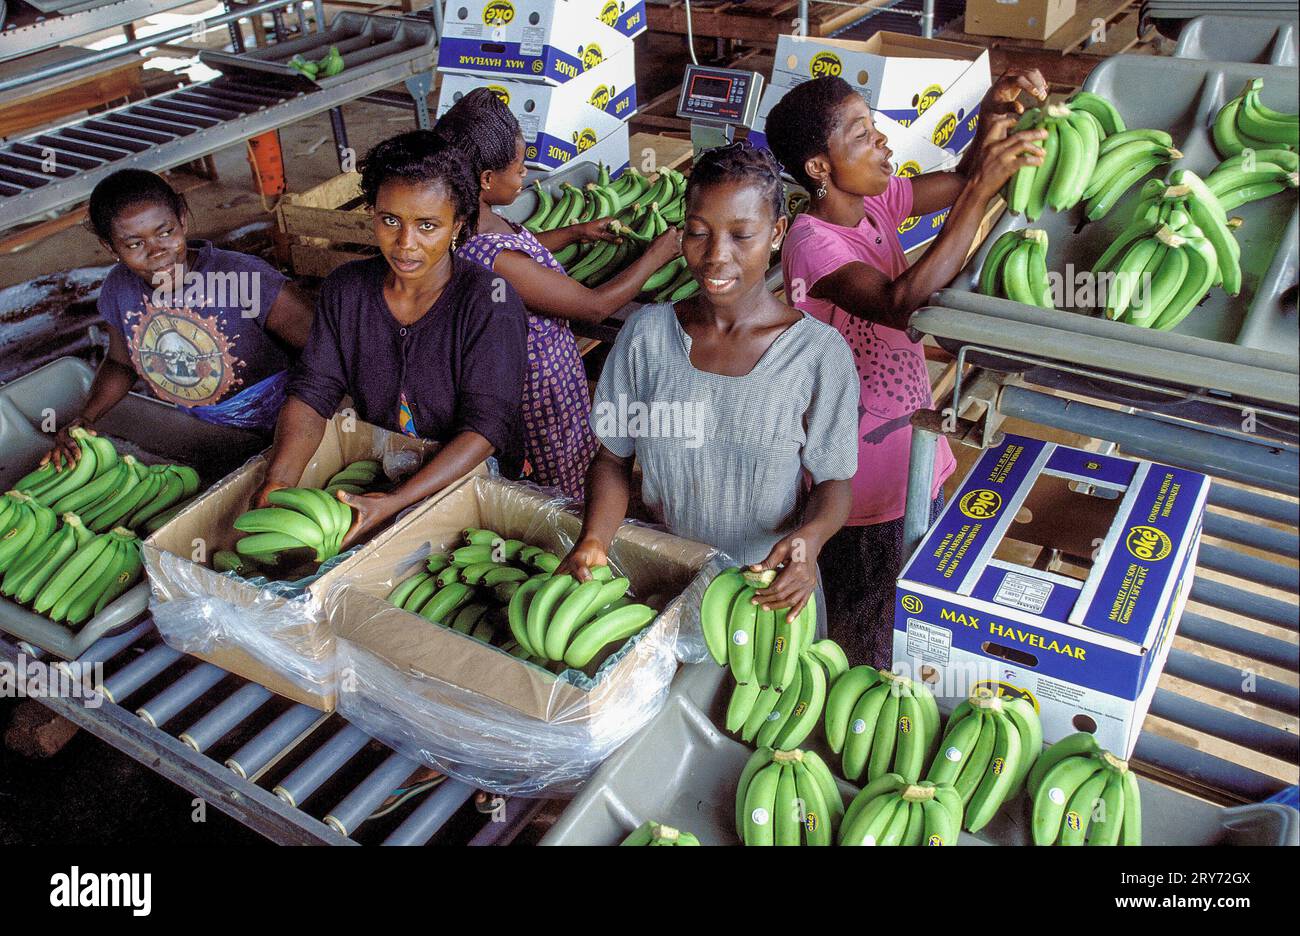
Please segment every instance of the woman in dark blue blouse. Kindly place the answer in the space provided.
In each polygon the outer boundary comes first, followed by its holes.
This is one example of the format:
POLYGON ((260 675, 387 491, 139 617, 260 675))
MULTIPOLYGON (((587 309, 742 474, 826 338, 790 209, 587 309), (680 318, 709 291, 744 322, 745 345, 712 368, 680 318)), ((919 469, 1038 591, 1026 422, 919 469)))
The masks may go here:
POLYGON ((339 496, 357 512, 344 546, 351 545, 409 505, 436 493, 494 454, 507 474, 516 473, 522 456, 520 405, 526 362, 526 318, 521 301, 507 282, 479 265, 454 257, 454 249, 475 231, 478 213, 477 184, 463 154, 424 131, 411 131, 378 144, 362 161, 361 189, 372 211, 381 257, 343 264, 323 282, 314 323, 300 362, 293 368, 260 502, 274 489, 296 485, 323 435, 326 422, 349 395, 359 418, 384 428, 442 444, 432 459, 390 494, 339 496))

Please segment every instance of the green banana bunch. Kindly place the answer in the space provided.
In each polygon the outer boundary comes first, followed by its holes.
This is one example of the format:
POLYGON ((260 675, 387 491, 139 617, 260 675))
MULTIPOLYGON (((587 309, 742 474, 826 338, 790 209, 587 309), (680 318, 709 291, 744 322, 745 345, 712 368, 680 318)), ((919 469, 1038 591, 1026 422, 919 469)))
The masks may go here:
POLYGON ((80 455, 75 465, 45 476, 44 482, 27 487, 26 492, 44 506, 51 507, 66 496, 78 491, 114 466, 118 460, 116 451, 111 442, 80 427, 74 427, 69 434, 78 444, 80 455))
POLYGON ((339 489, 351 494, 361 494, 375 490, 387 480, 381 477, 381 466, 379 461, 372 459, 362 459, 346 465, 327 480, 323 488, 332 497, 339 489))
POLYGON ((1182 158, 1182 153, 1172 146, 1172 139, 1162 130, 1126 130, 1106 138, 1102 145, 1094 170, 1081 195, 1086 199, 1085 214, 1088 220, 1096 221, 1105 216, 1126 192, 1144 176, 1166 163, 1182 158))
POLYGON ((698 846, 700 843, 695 835, 652 821, 647 821, 632 832, 620 844, 626 846, 698 846))
POLYGON ((913 784, 899 774, 889 773, 870 782, 850 803, 840 828, 839 844, 843 846, 944 846, 957 845, 963 820, 963 803, 951 784, 923 781, 913 784))
POLYGON ((80 626, 104 609, 113 600, 140 580, 142 567, 138 540, 130 530, 120 527, 105 534, 95 535, 85 541, 62 562, 34 596, 32 607, 38 613, 47 615, 54 622, 65 622, 71 626, 80 626))
POLYGON ((828 694, 825 706, 825 733, 830 750, 842 754, 842 774, 853 783, 865 775, 871 780, 896 772, 912 783, 919 780, 938 740, 939 720, 937 705, 929 689, 919 682, 868 666, 855 666, 839 677, 828 694))
POLYGON ((828 690, 849 667, 842 649, 831 640, 822 640, 801 652, 795 680, 781 693, 772 686, 761 687, 757 681, 735 685, 726 712, 726 727, 729 732, 740 735, 743 741, 778 750, 789 750, 799 747, 810 735, 821 719, 828 690))
POLYGON ((1111 102, 1105 98, 1092 92, 1078 91, 1065 103, 1073 111, 1084 111, 1090 114, 1098 123, 1103 132, 1103 140, 1127 130, 1124 120, 1111 102))
POLYGON ((1218 112, 1214 120, 1212 134, 1215 146, 1221 156, 1226 158, 1240 155, 1249 150, 1285 149, 1294 152, 1300 149, 1300 115, 1282 113, 1265 107, 1259 99, 1264 85, 1262 77, 1249 80, 1239 95, 1226 103, 1218 112))
POLYGON ((277 565, 283 554, 305 549, 313 550, 316 563, 323 563, 339 553, 342 542, 352 524, 351 508, 324 490, 306 488, 286 488, 272 491, 267 498, 272 507, 249 510, 236 518, 233 527, 245 535, 235 543, 235 551, 241 556, 263 565, 277 565))
POLYGON ((1033 221, 1049 206, 1056 211, 1067 211, 1080 201, 1097 165, 1100 148, 1107 132, 1089 110, 1054 104, 1025 113, 1018 128, 1046 129, 1048 134, 1041 144, 1045 154, 1042 165, 1023 165, 1007 183, 1006 197, 1010 210, 1033 221))
POLYGON ((0 572, 7 572, 13 566, 21 564, 24 557, 41 548, 55 531, 59 515, 33 497, 21 492, 11 491, 6 496, 7 508, 0 517, 0 572))
POLYGON ((1042 748, 1042 730, 1037 711, 1028 700, 997 697, 985 690, 979 690, 956 708, 950 717, 939 747, 940 755, 934 759, 926 778, 932 782, 952 785, 960 796, 965 812, 965 828, 973 833, 982 829, 1008 800, 1019 792, 1042 748))
POLYGON ((738 780, 736 798, 736 828, 738 836, 744 845, 794 845, 829 846, 844 813, 843 800, 834 778, 821 758, 813 752, 801 750, 781 751, 760 747, 747 761, 738 780))
POLYGON ((25 551, 22 556, 9 565, 0 584, 0 593, 22 604, 29 604, 62 564, 93 535, 86 529, 76 514, 65 514, 59 527, 41 543, 25 551))
POLYGON ((808 602, 792 625, 784 608, 766 612, 752 602, 757 591, 770 585, 775 578, 775 569, 760 573, 732 568, 723 571, 711 582, 701 601, 700 618, 706 645, 716 662, 729 666, 736 681, 742 684, 754 681, 762 688, 771 687, 778 693, 789 687, 799 675, 799 659, 803 651, 812 645, 816 626, 816 607, 813 601, 808 602))
POLYGON ((1046 231, 1039 229, 1025 229, 1005 232, 991 247, 981 268, 979 290, 986 295, 995 296, 1051 310, 1054 306, 1046 261, 1048 239, 1046 231))
POLYGON ((1231 211, 1243 204, 1275 195, 1287 189, 1300 187, 1299 155, 1283 148, 1262 150, 1249 150, 1225 160, 1204 180, 1206 186, 1218 199, 1225 212, 1231 211))
MULTIPOLYGON (((1177 325, 1201 302, 1216 282, 1221 282, 1225 291, 1236 296, 1241 286, 1240 249, 1228 225, 1224 208, 1208 185, 1188 170, 1175 171, 1168 186, 1153 180, 1144 186, 1133 217, 1093 266, 1093 273, 1104 286, 1106 317, 1143 327, 1168 330, 1177 325)), ((1240 164, 1226 170, 1236 176, 1244 172, 1240 164)))
POLYGON ((544 230, 542 226, 544 222, 549 216, 554 207, 553 199, 549 190, 542 187, 540 180, 536 180, 532 186, 537 197, 538 203, 533 213, 522 223, 526 229, 535 234, 544 230))
POLYGON ((1101 749, 1091 734, 1079 733, 1065 738, 1046 749, 1030 772, 1027 780, 1032 802, 1032 834, 1035 845, 1141 845, 1141 792, 1135 774, 1126 762, 1101 749))

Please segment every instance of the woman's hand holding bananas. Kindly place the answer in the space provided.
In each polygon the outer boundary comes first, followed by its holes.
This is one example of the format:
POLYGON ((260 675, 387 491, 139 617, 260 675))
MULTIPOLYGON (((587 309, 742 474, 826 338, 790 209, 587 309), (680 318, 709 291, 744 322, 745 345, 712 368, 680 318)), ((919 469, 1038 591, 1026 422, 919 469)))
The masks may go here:
POLYGON ((815 591, 817 583, 816 564, 823 542, 807 530, 800 528, 775 543, 767 557, 760 563, 749 567, 754 573, 778 569, 778 574, 769 586, 756 590, 754 596, 763 610, 789 609, 784 611, 790 623, 794 622, 815 591))
POLYGON ((352 494, 341 490, 336 496, 354 511, 355 517, 352 524, 342 542, 342 550, 345 551, 365 539, 402 509, 402 505, 396 502, 391 495, 382 493, 352 494))
POLYGON ((570 575, 580 582, 590 581, 592 577, 591 569, 609 565, 606 547, 594 537, 583 537, 574 546, 555 571, 556 576, 570 575))
POLYGON ((1046 154, 1040 143, 1049 135, 1045 128, 1033 128, 1010 132, 1018 121, 1011 114, 1000 114, 988 121, 988 129, 976 157, 969 187, 979 199, 986 201, 999 193, 1010 179, 1024 166, 1038 166, 1042 164, 1046 154))

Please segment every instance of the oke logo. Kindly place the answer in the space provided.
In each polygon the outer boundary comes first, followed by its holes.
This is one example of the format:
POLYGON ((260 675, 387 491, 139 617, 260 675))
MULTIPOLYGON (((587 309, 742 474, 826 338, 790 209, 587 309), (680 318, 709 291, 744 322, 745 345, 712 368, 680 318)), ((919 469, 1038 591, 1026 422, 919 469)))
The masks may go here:
POLYGON ((614 88, 611 86, 604 86, 602 85, 597 87, 589 100, 589 104, 599 110, 603 111, 607 108, 614 93, 614 88))
POLYGON ((599 20, 609 27, 615 27, 619 16, 619 6, 616 0, 609 0, 603 7, 599 15, 599 20))
POLYGON ((515 10, 512 3, 507 0, 493 0, 484 6, 483 15, 484 25, 495 26, 504 26, 510 24, 515 16, 515 10))
POLYGON ((603 60, 603 54, 599 46, 594 43, 590 43, 582 51, 582 62, 584 70, 589 70, 600 64, 603 60))
POLYGON ((897 230, 900 234, 905 233, 913 228, 920 222, 920 215, 913 215, 915 216, 910 216, 900 223, 897 230))
POLYGON ((508 91, 504 87, 498 86, 488 86, 488 90, 492 91, 496 95, 503 105, 508 107, 510 103, 510 96, 508 91))
POLYGON ((938 85, 931 85, 922 92, 912 98, 912 104, 915 108, 918 116, 926 112, 938 98, 942 95, 943 91, 942 87, 938 85))
POLYGON ((897 177, 911 178, 921 174, 921 168, 919 163, 914 160, 908 160, 897 167, 895 174, 897 177))
POLYGON ((597 136, 595 130, 590 128, 586 128, 579 132, 575 132, 572 136, 573 141, 579 153, 584 152, 593 146, 597 141, 597 136))
POLYGON ((960 511, 969 518, 979 520, 988 520, 996 515, 1001 505, 1001 496, 995 492, 987 489, 978 489, 969 492, 963 496, 959 504, 960 511))
POLYGON ((1132 555, 1141 560, 1148 562, 1154 562, 1166 558, 1172 550, 1172 544, 1170 538, 1162 531, 1146 525, 1139 525, 1131 528, 1126 538, 1126 547, 1132 555))
POLYGON ((841 75, 842 69, 842 64, 839 58, 834 53, 827 51, 817 53, 811 60, 809 69, 811 77, 815 78, 826 77, 837 77, 841 75))
POLYGON ((937 146, 941 147, 947 144, 952 138, 955 133, 958 122, 957 114, 949 113, 937 125, 932 134, 932 142, 937 146))

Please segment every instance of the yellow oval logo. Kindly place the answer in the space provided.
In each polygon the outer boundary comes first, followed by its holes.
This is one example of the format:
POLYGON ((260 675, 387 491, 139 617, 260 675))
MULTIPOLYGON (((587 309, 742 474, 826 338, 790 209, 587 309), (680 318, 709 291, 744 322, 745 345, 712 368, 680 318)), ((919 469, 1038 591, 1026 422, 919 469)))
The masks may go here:
POLYGON ((943 118, 936 127, 932 134, 932 142, 936 145, 941 147, 945 145, 950 141, 954 134, 957 126, 957 119, 955 114, 951 113, 943 118))
POLYGON ((996 515, 1002 503, 1000 495, 993 491, 986 489, 977 489, 964 495, 959 504, 960 511, 969 518, 979 520, 988 520, 996 515))
POLYGON ((910 733, 912 729, 912 724, 909 716, 904 715, 899 717, 898 725, 898 729, 905 734, 910 733))
POLYGON ((601 85, 597 87, 588 102, 594 107, 602 111, 607 108, 614 93, 614 88, 601 85))
POLYGON ((1129 552, 1138 559, 1148 562, 1154 562, 1166 558, 1172 550, 1172 543, 1169 537, 1162 531, 1146 525, 1139 525, 1131 528, 1126 538, 1126 546, 1129 552))
POLYGON ((943 90, 941 86, 937 85, 931 85, 918 95, 914 96, 912 102, 917 111, 918 115, 925 113, 942 94, 943 90))
POLYGON ((784 653, 786 649, 786 642, 785 637, 777 637, 774 642, 774 653, 784 653))
POLYGON ((1029 702, 1037 712, 1039 707, 1035 697, 1029 692, 1014 685, 999 681, 983 681, 972 687, 972 695, 981 694, 991 697, 1021 699, 1029 702))
POLYGON ((920 175, 922 170, 919 163, 913 160, 909 160, 898 166, 896 170, 895 175, 899 177, 911 178, 920 175))
POLYGON ((816 832, 819 826, 819 821, 816 813, 808 812, 805 817, 805 827, 808 832, 816 832))
POLYGON ((813 56, 810 62, 809 70, 811 77, 815 78, 840 76, 842 72, 842 64, 840 58, 830 51, 822 51, 813 56))
POLYGON ((1005 762, 1003 758, 999 757, 994 757, 992 764, 992 769, 995 776, 1001 775, 1002 771, 1003 771, 1005 762))
POLYGON ((926 842, 927 846, 942 846, 943 844, 941 837, 937 834, 931 834, 926 842))
POLYGON ((507 0, 492 0, 484 6, 483 15, 484 25, 495 26, 505 26, 512 22, 515 16, 515 10, 512 3, 507 0))
POLYGON ((529 145, 526 149, 526 157, 530 159, 535 159, 538 154, 538 150, 536 145, 529 145))
POLYGON ((1081 828, 1081 818, 1078 813, 1071 811, 1066 813, 1065 821, 1066 825, 1069 829, 1077 831, 1081 828))
POLYGON ((488 86, 488 89, 494 93, 504 105, 509 106, 510 100, 510 96, 508 90, 500 86, 488 86))
POLYGON ((897 229, 900 234, 908 231, 915 227, 920 222, 920 216, 910 216, 900 223, 897 229))
POLYGON ((599 46, 595 43, 591 43, 584 48, 582 52, 582 61, 584 70, 589 70, 600 64, 603 60, 603 54, 599 46))
POLYGON ((918 597, 911 595, 905 595, 901 600, 901 604, 904 610, 912 614, 919 614, 923 609, 923 605, 921 601, 918 597))
POLYGON ((573 140, 577 148, 578 152, 584 152, 596 144, 597 140, 596 132, 590 128, 586 128, 581 131, 573 134, 573 140))
POLYGON ((615 0, 611 0, 603 6, 598 18, 606 25, 611 27, 615 27, 617 22, 620 10, 619 5, 615 0))

